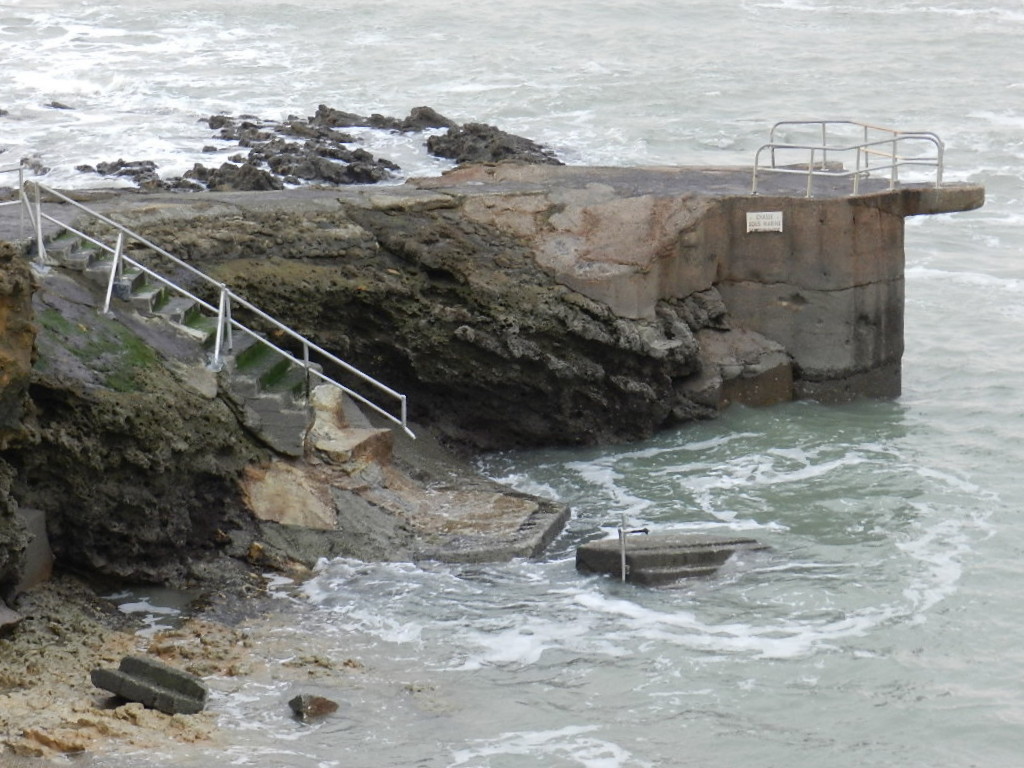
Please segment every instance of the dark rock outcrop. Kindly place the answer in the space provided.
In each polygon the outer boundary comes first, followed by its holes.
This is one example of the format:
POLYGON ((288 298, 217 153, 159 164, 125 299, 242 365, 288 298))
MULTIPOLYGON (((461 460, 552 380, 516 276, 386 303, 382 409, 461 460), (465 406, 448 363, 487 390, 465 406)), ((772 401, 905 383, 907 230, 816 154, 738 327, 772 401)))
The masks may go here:
MULTIPOLYGON (((209 127, 217 132, 217 141, 233 143, 247 152, 236 154, 214 169, 198 163, 181 178, 161 179, 155 163, 145 160, 102 162, 95 166, 81 165, 76 169, 109 177, 130 179, 145 191, 179 191, 212 190, 259 191, 283 189, 285 185, 312 184, 334 186, 379 183, 393 179, 402 170, 396 163, 354 146, 359 139, 336 128, 367 128, 406 133, 448 128, 446 136, 430 137, 425 144, 430 153, 462 162, 514 160, 529 163, 559 163, 553 154, 530 140, 506 133, 495 127, 470 122, 463 127, 429 107, 416 107, 403 119, 376 114, 365 116, 320 105, 315 115, 305 118, 292 115, 282 121, 265 120, 252 116, 213 115, 207 119, 209 127)), ((209 144, 202 151, 212 154, 223 148, 209 144)))
POLYGON ((460 127, 451 127, 445 135, 430 137, 427 141, 428 152, 437 156, 455 160, 458 164, 512 161, 523 163, 561 165, 553 153, 531 140, 507 133, 493 126, 479 123, 468 123, 460 127))
POLYGON ((205 400, 153 375, 146 392, 120 393, 102 389, 69 388, 52 380, 38 382, 31 390, 39 411, 35 425, 38 445, 7 454, 17 473, 14 491, 23 504, 47 510, 51 547, 62 565, 138 581, 184 584, 194 577, 192 560, 215 555, 219 544, 234 530, 251 525, 237 497, 234 478, 257 454, 226 405, 217 400, 205 400))
POLYGON ((366 127, 406 132, 440 128, 455 128, 458 124, 429 107, 417 107, 410 111, 410 115, 402 120, 377 114, 364 116, 339 110, 323 105, 319 105, 317 113, 308 120, 311 125, 331 127, 366 127))
MULTIPOLYGON (((17 258, 16 248, 0 241, 0 452, 14 444, 28 441, 30 437, 23 423, 31 409, 29 389, 34 352, 35 330, 31 300, 35 285, 27 263, 17 258)), ((19 582, 25 551, 29 538, 22 521, 17 514, 18 506, 12 494, 17 472, 0 455, 0 600, 19 582)))
POLYGON ((27 263, 17 257, 17 250, 8 243, 0 242, 0 449, 4 448, 12 439, 24 432, 22 422, 29 405, 27 394, 34 354, 35 329, 31 302, 35 284, 27 263))

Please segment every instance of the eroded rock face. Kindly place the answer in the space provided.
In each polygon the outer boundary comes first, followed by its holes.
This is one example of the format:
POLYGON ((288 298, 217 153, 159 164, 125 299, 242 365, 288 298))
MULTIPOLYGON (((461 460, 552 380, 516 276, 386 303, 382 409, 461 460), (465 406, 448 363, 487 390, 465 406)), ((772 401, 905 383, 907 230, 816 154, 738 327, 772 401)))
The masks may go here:
MULTIPOLYGON (((7 243, 0 242, 0 450, 26 436, 23 421, 29 407, 28 388, 34 349, 35 328, 32 322, 31 298, 33 289, 33 280, 27 264, 16 257, 17 253, 14 247, 7 243)), ((15 474, 10 466, 0 457, 0 596, 17 582, 27 538, 24 526, 15 514, 17 506, 10 493, 15 474)))
POLYGON ((18 471, 13 490, 24 505, 47 510, 51 546, 60 563, 93 572, 140 581, 184 584, 190 577, 191 560, 215 553, 218 541, 235 529, 251 525, 239 501, 234 482, 242 467, 258 456, 258 451, 249 443, 229 409, 220 401, 203 399, 153 375, 147 391, 121 393, 99 388, 76 388, 50 380, 37 381, 30 390, 38 411, 34 428, 39 442, 29 450, 8 452, 8 458, 18 471))
POLYGON ((33 359, 35 331, 31 301, 34 282, 27 263, 17 257, 16 249, 8 243, 0 242, 0 450, 23 431, 22 421, 28 404, 27 389, 33 359))
POLYGON ((191 259, 286 324, 409 396, 414 420, 429 423, 456 442, 484 449, 547 444, 581 444, 643 438, 664 425, 709 416, 715 411, 691 399, 682 385, 699 371, 695 330, 721 326, 724 309, 712 290, 660 303, 653 319, 628 319, 617 316, 609 307, 559 283, 550 272, 538 267, 529 242, 494 226, 473 220, 446 199, 428 197, 425 202, 335 205, 330 209, 247 211, 241 216, 191 218, 186 228, 165 209, 156 221, 140 215, 133 220, 146 236, 191 259))

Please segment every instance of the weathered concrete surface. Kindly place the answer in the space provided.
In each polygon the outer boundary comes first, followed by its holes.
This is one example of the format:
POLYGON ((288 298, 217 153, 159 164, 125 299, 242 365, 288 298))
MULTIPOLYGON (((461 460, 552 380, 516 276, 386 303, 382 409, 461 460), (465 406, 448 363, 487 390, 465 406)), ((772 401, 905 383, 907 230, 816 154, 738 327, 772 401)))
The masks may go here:
POLYGON ((896 396, 900 391, 900 361, 903 350, 904 261, 903 221, 906 216, 968 210, 983 204, 984 190, 977 185, 909 186, 890 191, 880 183, 866 185, 858 196, 849 196, 846 185, 818 185, 815 198, 806 199, 789 178, 772 178, 757 197, 740 191, 750 176, 735 169, 611 169, 475 166, 416 183, 422 188, 464 194, 466 214, 532 240, 540 264, 555 271, 559 281, 609 306, 620 317, 655 318, 659 301, 684 297, 714 287, 722 296, 734 327, 755 331, 780 344, 794 360, 795 396, 840 401, 857 395, 896 396), (747 232, 746 214, 763 211, 781 212, 782 232, 747 232))
MULTIPOLYGON (((631 533, 626 535, 625 548, 626 580, 632 583, 651 586, 669 583, 682 578, 710 575, 739 550, 749 551, 767 548, 753 539, 742 537, 722 537, 699 534, 644 534, 631 533)), ((622 551, 618 537, 584 543, 577 549, 576 568, 583 572, 606 574, 622 579, 622 551)))
POLYGON ((267 465, 247 469, 242 481, 249 508, 257 518, 275 525, 264 526, 256 545, 264 558, 294 559, 309 568, 321 557, 344 555, 380 560, 439 560, 449 562, 483 562, 537 556, 562 529, 570 514, 567 507, 516 492, 462 471, 451 477, 422 465, 414 458, 411 464, 393 461, 392 450, 395 439, 402 439, 407 457, 411 445, 430 440, 425 434, 417 442, 388 430, 370 427, 335 387, 319 386, 310 401, 315 418, 307 436, 307 460, 274 459, 267 465))
POLYGON ((196 714, 204 709, 208 696, 208 690, 199 678, 163 662, 149 657, 128 656, 122 659, 117 670, 99 668, 92 671, 90 676, 94 685, 129 701, 135 701, 169 715, 182 714, 196 714))

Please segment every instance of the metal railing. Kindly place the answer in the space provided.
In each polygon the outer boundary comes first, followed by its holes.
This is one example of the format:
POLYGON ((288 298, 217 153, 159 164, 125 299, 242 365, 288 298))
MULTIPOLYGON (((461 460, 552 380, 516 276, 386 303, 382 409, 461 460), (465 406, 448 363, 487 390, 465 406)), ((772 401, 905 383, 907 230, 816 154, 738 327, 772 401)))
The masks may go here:
MULTIPOLYGON (((21 190, 24 180, 24 169, 20 166, 14 166, 12 167, 0 167, 0 174, 14 173, 18 173, 18 180, 17 189, 21 190)), ((13 200, 0 202, 0 207, 5 206, 20 204, 21 201, 20 196, 13 200)))
POLYGON ((944 145, 936 133, 928 131, 902 131, 849 120, 815 120, 811 121, 780 121, 773 125, 768 142, 756 151, 752 176, 752 194, 758 194, 759 175, 764 173, 806 176, 805 197, 813 197, 813 183, 816 178, 852 178, 852 195, 859 194, 861 180, 874 175, 888 178, 888 189, 892 190, 900 184, 900 168, 923 167, 934 169, 934 186, 942 185, 944 145), (777 132, 785 128, 814 132, 816 143, 793 143, 776 141, 777 132), (780 163, 779 157, 783 154, 794 163, 780 163), (769 159, 762 166, 762 156, 766 153, 769 159))
POLYGON ((115 287, 123 274, 125 265, 129 265, 170 290, 194 302, 217 319, 212 357, 209 366, 216 371, 223 367, 224 353, 233 349, 233 333, 238 330, 265 345, 304 370, 306 378, 306 394, 308 398, 313 379, 332 385, 381 416, 400 427, 411 437, 415 437, 408 425, 407 398, 324 349, 263 311, 221 283, 116 221, 85 206, 60 192, 35 182, 30 182, 21 186, 21 198, 26 202, 36 233, 38 258, 45 263, 47 259, 42 231, 43 220, 50 221, 112 255, 112 263, 104 301, 104 313, 109 313, 115 287), (219 298, 216 306, 125 253, 127 241, 134 241, 186 272, 199 282, 215 289, 219 298), (44 212, 41 205, 41 192, 56 198, 117 231, 116 241, 112 246, 44 212), (261 333, 246 326, 231 315, 233 307, 240 307, 259 319, 272 329, 296 342, 303 349, 301 358, 272 342, 261 333), (322 372, 321 365, 325 361, 351 375, 371 389, 395 401, 396 408, 389 410, 322 372), (34 189, 33 200, 29 201, 26 185, 34 189))
POLYGON ((0 208, 16 205, 22 206, 22 218, 25 215, 26 201, 22 192, 24 184, 24 167, 20 166, 0 168, 0 176, 9 173, 17 173, 18 177, 17 186, 18 194, 14 199, 6 201, 0 201, 0 208))

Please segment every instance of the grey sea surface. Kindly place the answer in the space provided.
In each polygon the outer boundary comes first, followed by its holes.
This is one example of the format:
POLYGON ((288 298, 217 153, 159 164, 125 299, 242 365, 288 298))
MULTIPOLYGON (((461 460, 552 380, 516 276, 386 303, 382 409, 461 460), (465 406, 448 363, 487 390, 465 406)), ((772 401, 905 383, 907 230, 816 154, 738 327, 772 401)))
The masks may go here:
MULTIPOLYGON (((203 161, 210 114, 309 115, 322 103, 348 111, 402 116, 426 104, 455 120, 487 122, 544 143, 571 164, 749 165, 777 119, 854 119, 905 130, 934 130, 945 142, 946 179, 985 184, 988 203, 977 211, 907 221, 905 393, 898 400, 829 407, 807 402, 765 409, 732 408, 716 421, 667 432, 643 444, 494 455, 480 460, 485 473, 573 505, 573 522, 541 561, 470 567, 329 562, 302 587, 283 584, 267 641, 274 653, 358 660, 366 671, 357 684, 319 692, 342 703, 338 715, 312 728, 288 717, 289 685, 242 678, 210 699, 223 727, 218 745, 186 745, 171 754, 125 752, 74 760, 82 768, 231 765, 298 768, 585 766, 591 768, 665 766, 810 768, 1019 766, 1024 752, 1024 653, 1022 649, 1024 367, 1024 5, 1012 0, 847 0, 539 1, 343 0, 0 1, 0 167, 37 155, 54 184, 88 186, 99 180, 73 170, 80 163, 151 158, 170 176, 203 161), (731 562, 715 577, 650 591, 574 572, 575 544, 613 531, 624 514, 630 523, 668 531, 742 532, 772 547, 731 562)), ((416 138, 366 132, 370 151, 398 160, 408 175, 437 174, 447 166, 426 155, 416 138)))

